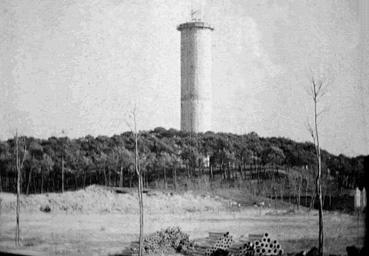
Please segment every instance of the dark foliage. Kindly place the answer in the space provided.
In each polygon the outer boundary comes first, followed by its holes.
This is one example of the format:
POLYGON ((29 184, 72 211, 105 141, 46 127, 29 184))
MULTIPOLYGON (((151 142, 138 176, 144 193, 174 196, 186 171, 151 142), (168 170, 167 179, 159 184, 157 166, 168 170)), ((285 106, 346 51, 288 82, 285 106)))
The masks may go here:
MULTIPOLYGON (((195 134, 160 127, 150 131, 140 132, 139 141, 140 165, 143 169, 145 187, 160 180, 167 182, 167 177, 198 177, 207 168, 206 159, 210 159, 210 167, 222 174, 223 179, 232 179, 232 171, 240 172, 251 165, 297 167, 302 171, 315 168, 314 146, 311 142, 299 143, 286 138, 273 137, 269 138, 261 138, 254 132, 243 135, 210 132, 195 134)), ((135 186, 138 181, 133 168, 134 158, 134 140, 132 132, 126 132, 112 137, 102 136, 94 137, 89 135, 81 138, 73 139, 66 137, 51 137, 47 139, 40 139, 29 137, 22 137, 28 151, 27 157, 24 164, 22 180, 22 192, 37 193, 56 191, 61 191, 62 159, 64 160, 65 189, 69 190, 81 188, 91 184, 99 184, 111 186, 135 186)), ((340 188, 351 188, 364 185, 364 156, 360 156, 351 158, 343 155, 334 155, 322 150, 323 172, 333 178, 340 188)), ((0 141, 0 190, 14 192, 16 187, 16 181, 14 139, 10 139, 6 141, 0 141)))

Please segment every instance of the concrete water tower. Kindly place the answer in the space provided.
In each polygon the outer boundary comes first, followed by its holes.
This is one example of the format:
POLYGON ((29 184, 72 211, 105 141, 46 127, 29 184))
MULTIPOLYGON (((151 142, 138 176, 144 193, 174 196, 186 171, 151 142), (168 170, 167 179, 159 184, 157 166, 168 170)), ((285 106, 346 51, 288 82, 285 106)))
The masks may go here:
POLYGON ((211 118, 212 98, 211 93, 212 89, 211 76, 212 54, 211 33, 215 29, 208 24, 199 20, 194 20, 178 25, 177 30, 181 32, 181 130, 189 132, 205 132, 211 130, 211 118))

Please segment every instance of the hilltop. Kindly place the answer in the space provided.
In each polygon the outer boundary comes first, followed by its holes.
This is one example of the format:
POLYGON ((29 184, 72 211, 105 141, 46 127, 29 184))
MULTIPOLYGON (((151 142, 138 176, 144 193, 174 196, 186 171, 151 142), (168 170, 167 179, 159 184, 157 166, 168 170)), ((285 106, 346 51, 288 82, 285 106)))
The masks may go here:
MULTIPOLYGON (((306 190, 312 191, 315 168, 315 160, 314 145, 309 142, 301 143, 285 138, 274 137, 268 138, 259 137, 255 132, 243 135, 210 132, 194 134, 170 129, 158 128, 150 131, 141 131, 139 138, 140 165, 144 172, 144 184, 146 188, 181 189, 190 189, 198 185, 211 187, 218 186, 242 186, 246 183, 257 179, 260 186, 260 180, 272 180, 281 179, 281 174, 287 174, 286 188, 291 191, 294 184, 291 180, 298 180, 301 175, 301 186, 306 186, 306 190), (266 175, 267 171, 272 169, 279 175, 266 175)), ((27 152, 22 173, 23 177, 22 190, 25 194, 62 191, 62 171, 64 171, 64 186, 66 190, 75 190, 93 184, 110 186, 133 187, 137 182, 133 166, 134 162, 134 141, 132 132, 126 132, 112 137, 102 136, 94 137, 90 136, 74 139, 66 137, 51 137, 47 139, 39 139, 31 137, 21 137, 21 156, 25 147, 27 152)), ((349 157, 342 155, 336 156, 322 149, 323 173, 323 178, 329 186, 336 191, 362 186, 361 181, 364 174, 363 161, 365 156, 349 157)), ((14 192, 16 176, 14 165, 15 139, 0 142, 0 161, 1 179, 0 186, 3 191, 14 192)), ((255 194, 261 190, 259 185, 255 194)))

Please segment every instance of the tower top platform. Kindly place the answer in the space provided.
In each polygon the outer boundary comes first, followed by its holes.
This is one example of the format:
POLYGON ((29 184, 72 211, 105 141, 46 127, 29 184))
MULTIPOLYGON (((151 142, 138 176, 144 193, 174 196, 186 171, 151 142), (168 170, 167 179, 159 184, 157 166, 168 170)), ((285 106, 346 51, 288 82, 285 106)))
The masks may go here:
POLYGON ((193 21, 189 22, 183 23, 178 26, 177 25, 177 30, 180 31, 181 31, 185 29, 194 29, 192 28, 207 29, 214 30, 214 27, 213 27, 209 24, 205 22, 199 21, 193 21))

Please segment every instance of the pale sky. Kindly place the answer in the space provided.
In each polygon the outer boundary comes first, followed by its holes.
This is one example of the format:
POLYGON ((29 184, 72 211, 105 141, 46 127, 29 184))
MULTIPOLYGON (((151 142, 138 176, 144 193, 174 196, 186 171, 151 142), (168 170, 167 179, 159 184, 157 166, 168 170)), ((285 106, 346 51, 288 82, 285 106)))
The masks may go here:
POLYGON ((311 140, 305 124, 312 119, 313 104, 307 93, 311 70, 314 74, 328 77, 331 81, 327 95, 321 99, 321 105, 328 108, 320 120, 322 147, 335 154, 343 153, 348 155, 369 154, 369 89, 368 60, 369 44, 363 36, 368 19, 361 5, 365 0, 263 0, 235 1, 209 0, 200 4, 199 1, 149 0, 64 1, 46 0, 36 1, 0 0, 0 140, 14 136, 16 130, 25 135, 44 138, 61 135, 62 130, 70 137, 106 135, 110 136, 127 130, 128 112, 137 104, 139 128, 145 130, 160 127, 180 129, 180 34, 176 29, 177 25, 190 19, 190 10, 202 4, 204 20, 216 27, 213 33, 213 115, 212 126, 214 131, 242 133, 256 132, 261 136, 283 136, 299 141, 311 140))

